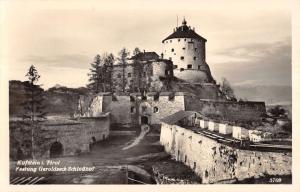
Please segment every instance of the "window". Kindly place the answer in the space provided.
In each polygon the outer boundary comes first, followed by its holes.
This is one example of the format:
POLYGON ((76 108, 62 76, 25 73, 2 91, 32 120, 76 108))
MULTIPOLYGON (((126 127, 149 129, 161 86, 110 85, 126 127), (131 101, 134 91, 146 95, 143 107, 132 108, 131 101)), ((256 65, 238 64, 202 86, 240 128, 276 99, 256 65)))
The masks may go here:
POLYGON ((173 49, 172 47, 171 52, 174 52, 174 48, 173 49))
POLYGON ((145 112, 147 108, 146 106, 142 106, 142 112, 145 112))
POLYGON ((172 61, 172 57, 169 57, 169 60, 172 61))
POLYGON ((183 40, 186 41, 186 39, 183 40))
POLYGON ((185 50, 187 48, 183 47, 182 49, 185 50))
POLYGON ((146 72, 143 72, 143 76, 146 77, 146 72))
POLYGON ((180 71, 184 71, 184 68, 180 68, 180 71))
POLYGON ((128 73, 128 77, 131 77, 131 73, 128 73))
POLYGON ((187 67, 187 69, 192 69, 192 65, 190 64, 188 64, 187 67))
POLYGON ((180 39, 178 39, 178 42, 180 42, 180 39))
POLYGON ((153 110, 154 113, 158 113, 158 107, 154 107, 153 110))
POLYGON ((173 40, 170 40, 170 44, 172 41, 173 40))
POLYGON ((198 69, 199 71, 201 66, 199 65, 198 65, 198 69))
POLYGON ((143 95, 141 99, 143 100, 147 100, 147 96, 143 95))
POLYGON ((177 69, 178 67, 178 65, 173 65, 173 69, 177 69))
POLYGON ((185 159, 184 161, 186 164, 187 160, 187 155, 185 155, 185 159))
POLYGON ((180 59, 183 60, 184 60, 184 56, 181 56, 180 59))
POLYGON ((136 101, 135 100, 134 96, 130 96, 130 101, 132 102, 136 101))
POLYGON ((196 162, 194 162, 194 166, 193 168, 195 171, 196 167, 196 162))
POLYGON ((118 73, 117 78, 121 78, 121 74, 119 74, 118 73))
POLYGON ((194 60, 196 60, 196 57, 193 57, 194 60))
POLYGON ((133 113, 135 112, 135 107, 133 106, 132 105, 130 110, 132 114, 133 113))
POLYGON ((193 49, 196 51, 197 51, 197 48, 193 49))

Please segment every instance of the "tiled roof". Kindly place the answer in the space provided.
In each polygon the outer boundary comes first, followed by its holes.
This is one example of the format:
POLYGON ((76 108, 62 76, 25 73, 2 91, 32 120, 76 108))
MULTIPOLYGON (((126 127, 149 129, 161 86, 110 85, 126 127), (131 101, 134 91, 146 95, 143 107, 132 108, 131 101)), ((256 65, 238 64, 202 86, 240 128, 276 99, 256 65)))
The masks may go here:
POLYGON ((179 27, 177 27, 175 32, 174 32, 162 41, 164 44, 164 40, 165 41, 169 39, 180 38, 189 38, 201 40, 206 42, 207 40, 199 35, 193 30, 189 27, 185 25, 179 27))
POLYGON ((129 59, 132 60, 142 60, 140 61, 154 60, 159 59, 159 55, 155 52, 141 52, 139 53, 129 59))

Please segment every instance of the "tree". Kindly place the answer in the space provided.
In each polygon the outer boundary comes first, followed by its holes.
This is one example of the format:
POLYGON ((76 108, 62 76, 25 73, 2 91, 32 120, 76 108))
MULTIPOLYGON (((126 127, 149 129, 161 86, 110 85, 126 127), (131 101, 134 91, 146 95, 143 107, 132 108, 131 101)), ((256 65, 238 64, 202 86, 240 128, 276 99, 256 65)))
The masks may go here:
POLYGON ((130 53, 129 52, 126 48, 124 48, 119 52, 119 56, 118 60, 120 64, 121 66, 122 64, 122 82, 121 89, 122 87, 122 92, 125 92, 126 83, 125 70, 126 67, 128 63, 127 60, 130 53))
POLYGON ((113 87, 113 65, 115 61, 114 55, 111 53, 109 54, 105 54, 104 57, 104 81, 107 86, 108 84, 109 91, 112 92, 113 92, 114 88, 113 87))
POLYGON ((31 154, 32 158, 35 158, 35 144, 39 145, 39 142, 41 142, 38 138, 39 132, 38 128, 38 124, 46 118, 45 105, 43 104, 44 98, 43 99, 44 90, 40 87, 41 86, 36 84, 41 76, 38 73, 38 72, 34 66, 32 64, 25 76, 29 78, 27 79, 30 81, 25 82, 25 91, 26 99, 24 103, 22 103, 22 104, 24 108, 24 112, 23 116, 24 124, 30 126, 31 132, 31 139, 32 147, 31 154))
POLYGON ((94 59, 94 61, 95 62, 91 63, 90 73, 88 73, 89 79, 89 83, 87 86, 89 89, 96 93, 100 92, 101 91, 105 91, 104 76, 103 67, 103 63, 102 59, 99 54, 97 54, 94 59))
POLYGON ((222 78, 222 82, 220 88, 220 90, 224 97, 225 95, 226 99, 233 101, 236 101, 236 97, 232 88, 229 82, 226 78, 222 78))
POLYGON ((134 56, 142 52, 140 50, 137 46, 133 51, 132 55, 133 53, 133 57, 134 56))

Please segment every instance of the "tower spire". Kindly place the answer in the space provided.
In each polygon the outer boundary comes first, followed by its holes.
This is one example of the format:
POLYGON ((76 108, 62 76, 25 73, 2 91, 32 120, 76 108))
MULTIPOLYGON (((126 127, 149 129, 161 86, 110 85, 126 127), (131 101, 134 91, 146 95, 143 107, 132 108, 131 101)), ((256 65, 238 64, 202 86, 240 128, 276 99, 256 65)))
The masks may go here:
POLYGON ((182 25, 184 25, 184 27, 187 23, 185 17, 183 19, 182 25))

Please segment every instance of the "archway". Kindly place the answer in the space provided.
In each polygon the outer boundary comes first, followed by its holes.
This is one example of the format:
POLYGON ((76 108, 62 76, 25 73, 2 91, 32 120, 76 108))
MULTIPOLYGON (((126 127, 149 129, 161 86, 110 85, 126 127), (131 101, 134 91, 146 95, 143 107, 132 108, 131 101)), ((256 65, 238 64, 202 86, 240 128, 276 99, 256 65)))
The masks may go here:
POLYGON ((50 158, 55 158, 61 156, 62 156, 63 152, 63 146, 59 141, 58 143, 57 141, 53 143, 50 148, 50 158))
POLYGON ((141 116, 141 124, 148 124, 148 117, 146 116, 141 116))

